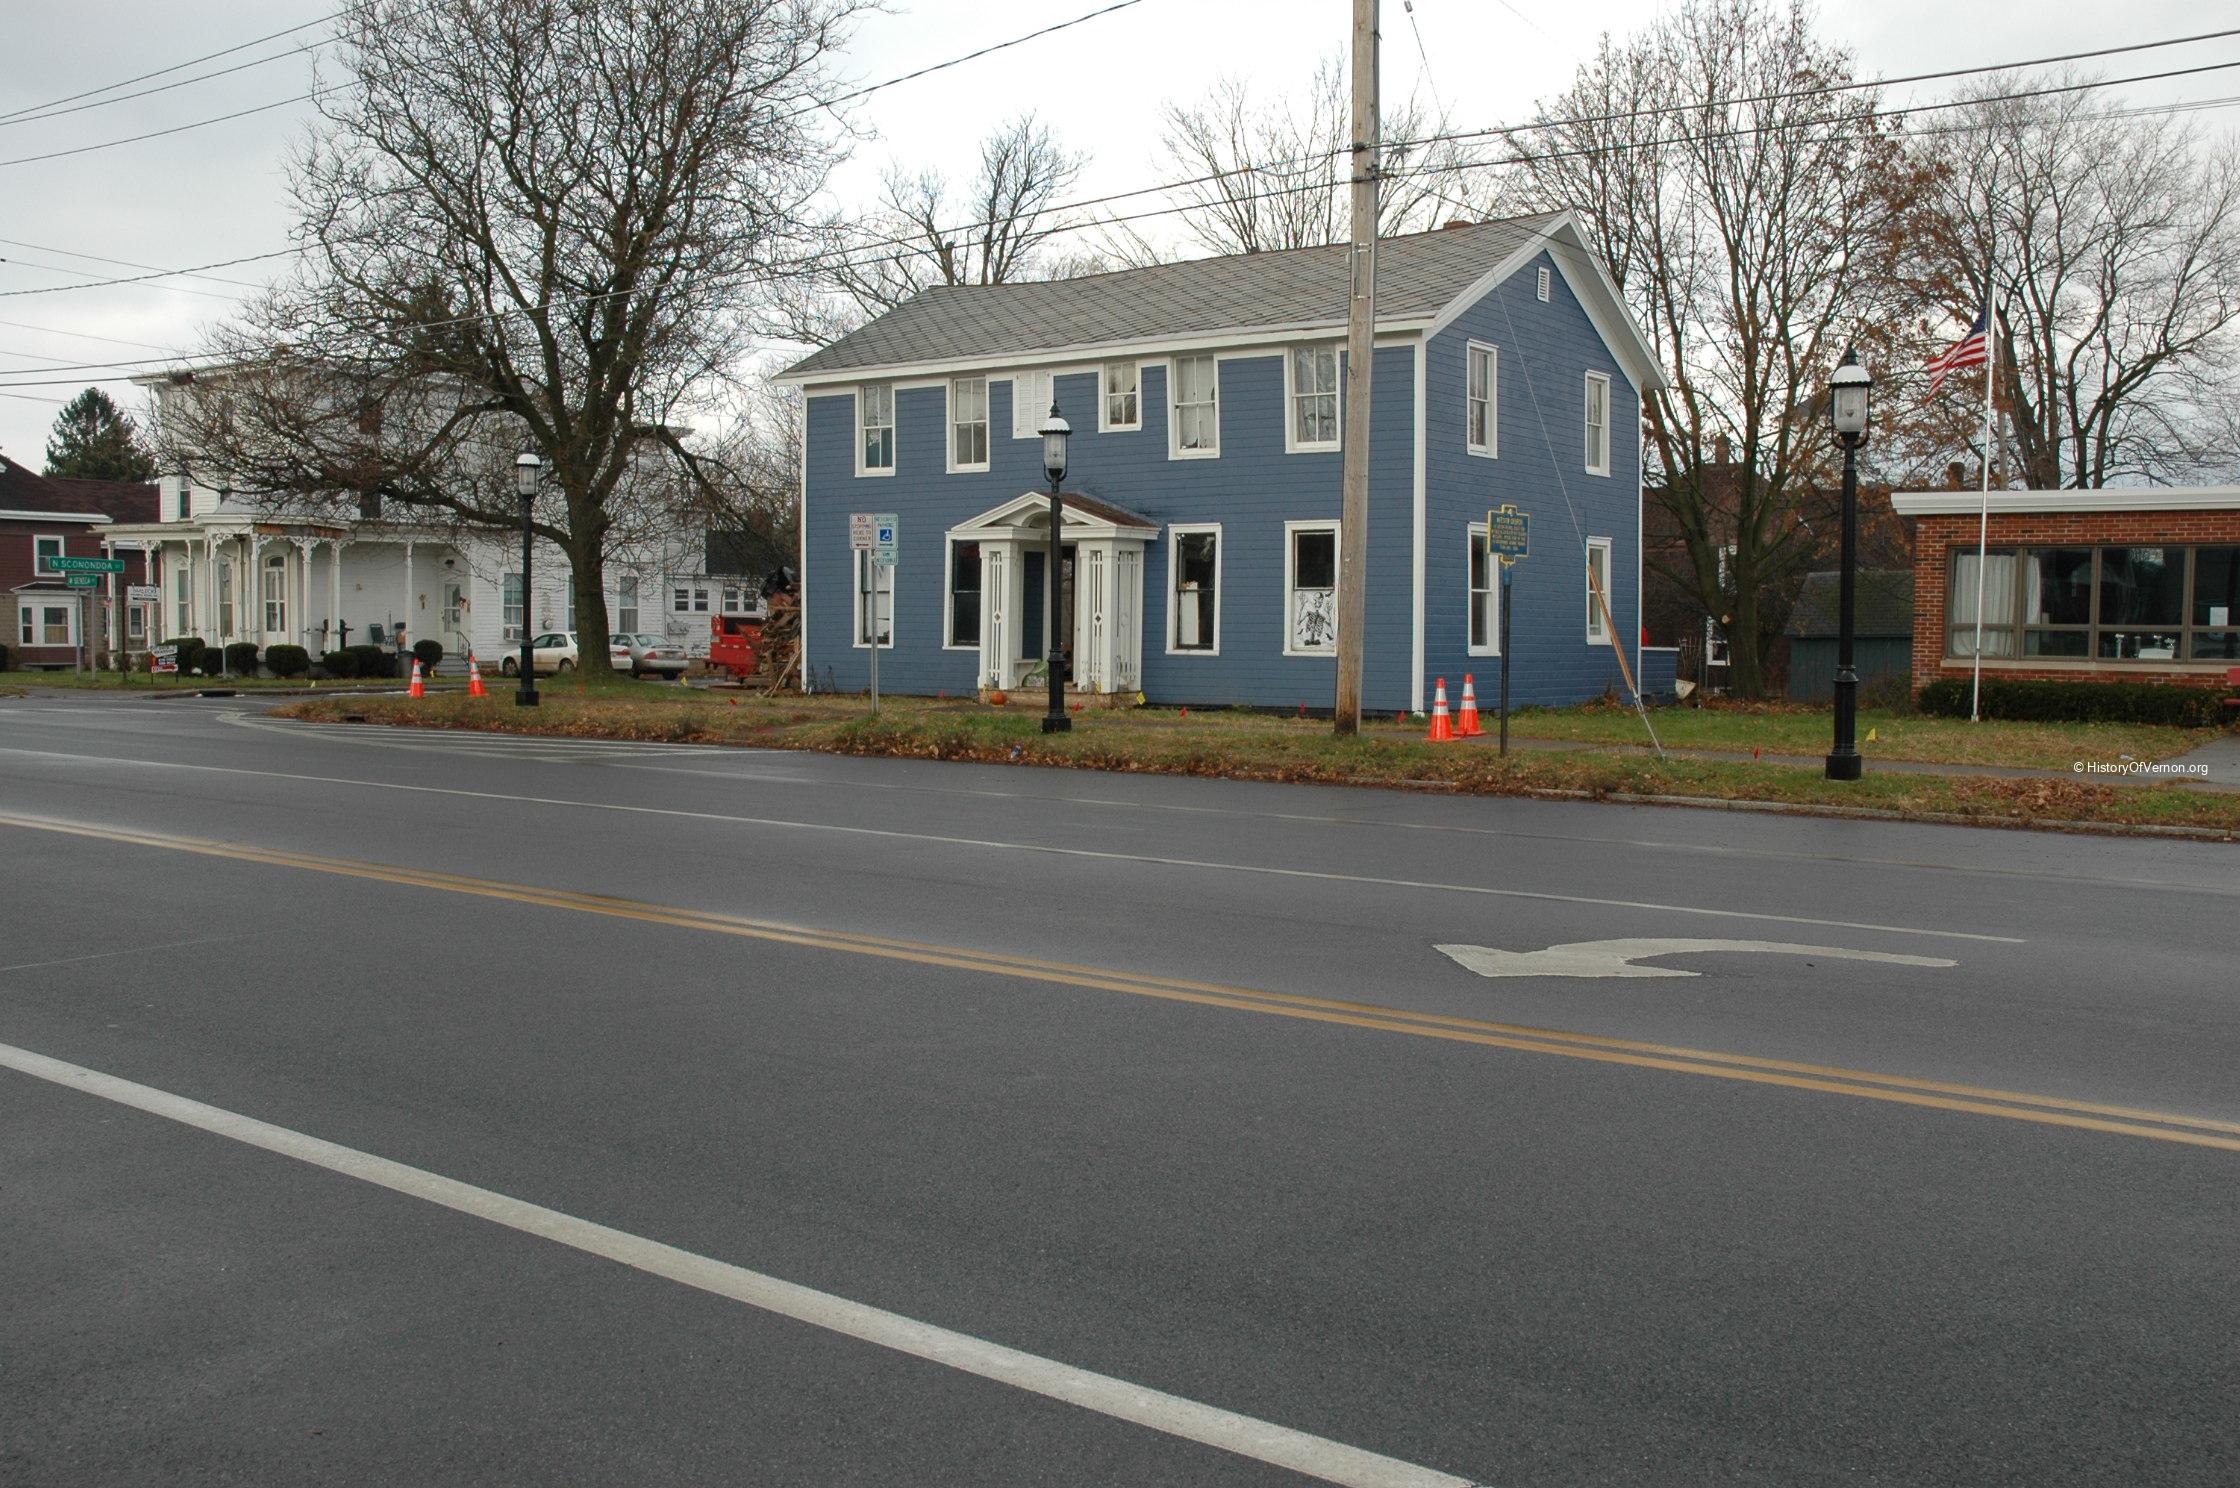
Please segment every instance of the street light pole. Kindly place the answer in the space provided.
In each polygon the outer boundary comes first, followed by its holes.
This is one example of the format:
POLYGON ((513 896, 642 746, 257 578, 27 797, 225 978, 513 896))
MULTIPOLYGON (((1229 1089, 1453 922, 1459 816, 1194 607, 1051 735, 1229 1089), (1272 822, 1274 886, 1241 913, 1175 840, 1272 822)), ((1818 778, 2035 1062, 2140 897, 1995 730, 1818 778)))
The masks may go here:
POLYGON ((1824 766, 1827 780, 1856 781, 1863 775, 1863 761, 1856 747, 1856 676, 1854 650, 1857 523, 1857 451, 1865 443, 1872 379, 1853 349, 1848 351, 1831 379, 1830 420, 1836 438, 1843 450, 1838 664, 1834 682, 1834 744, 1824 766))
POLYGON ((532 614, 533 504, 542 469, 542 461, 535 453, 524 452, 517 457, 514 469, 515 487, 522 509, 522 606, 518 688, 515 700, 517 706, 538 706, 540 701, 535 682, 531 619, 532 614))
POLYGON ((1059 571, 1062 512, 1061 486, 1067 472, 1070 426, 1054 401, 1039 431, 1043 437, 1046 474, 1050 484, 1049 533, 1046 578, 1049 639, 1045 647, 1045 662, 1049 685, 1048 710, 1041 724, 1045 734, 1069 731, 1072 723, 1064 707, 1064 678, 1060 663, 1062 639, 1065 635, 1062 610, 1063 592, 1059 571))

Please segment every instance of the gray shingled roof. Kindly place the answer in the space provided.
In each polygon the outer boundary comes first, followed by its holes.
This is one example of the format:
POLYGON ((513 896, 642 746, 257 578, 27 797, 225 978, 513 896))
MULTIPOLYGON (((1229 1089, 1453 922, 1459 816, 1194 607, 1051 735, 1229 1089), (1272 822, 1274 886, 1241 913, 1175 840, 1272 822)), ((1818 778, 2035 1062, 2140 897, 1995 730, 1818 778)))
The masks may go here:
MULTIPOLYGON (((1339 245, 1205 259, 1068 279, 998 286, 936 286, 790 367, 787 374, 806 376, 861 369, 1016 355, 1270 327, 1343 326, 1347 313, 1348 247, 1339 245)), ((1558 222, 1561 213, 1505 219, 1384 240, 1378 246, 1377 307, 1380 322, 1436 315, 1486 273, 1558 222)))
MULTIPOLYGON (((1914 576, 1913 570, 1860 569, 1856 574, 1855 635, 1866 637, 1899 637, 1912 635, 1914 576)), ((1791 638, 1825 638, 1838 636, 1840 625, 1840 572, 1822 571, 1807 574, 1785 632, 1791 638)))

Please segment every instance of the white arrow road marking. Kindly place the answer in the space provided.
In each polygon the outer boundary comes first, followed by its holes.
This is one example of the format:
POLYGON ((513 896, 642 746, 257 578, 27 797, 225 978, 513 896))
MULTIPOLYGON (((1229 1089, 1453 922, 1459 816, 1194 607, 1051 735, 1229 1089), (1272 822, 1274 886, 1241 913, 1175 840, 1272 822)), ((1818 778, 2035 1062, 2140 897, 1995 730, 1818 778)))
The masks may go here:
POLYGON ((1763 952, 1936 968, 1954 968, 1955 960, 1760 940, 1655 938, 1621 938, 1555 945, 1539 951, 1521 952, 1474 945, 1440 945, 1436 947, 1463 967, 1485 977, 1558 977, 1639 978, 1694 977, 1701 973, 1679 969, 1631 964, 1642 959, 1682 953, 1723 952, 1763 952))

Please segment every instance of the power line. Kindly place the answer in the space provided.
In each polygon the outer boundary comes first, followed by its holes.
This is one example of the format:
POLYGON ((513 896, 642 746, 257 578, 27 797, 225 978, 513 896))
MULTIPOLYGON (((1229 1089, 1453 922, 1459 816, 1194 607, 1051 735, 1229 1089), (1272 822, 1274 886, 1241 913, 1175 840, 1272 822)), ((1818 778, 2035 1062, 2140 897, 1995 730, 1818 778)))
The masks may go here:
POLYGON ((43 121, 165 92, 303 55, 327 43, 321 42, 307 48, 275 53, 220 69, 133 92, 52 109, 46 112, 15 114, 0 118, 0 128, 43 121))
POLYGON ((7 121, 101 94, 230 55, 342 18, 348 11, 339 10, 318 19, 298 24, 249 41, 92 89, 1 113, 0 121, 7 121))
MULTIPOLYGON (((35 243, 0 238, 0 245, 31 249, 35 251, 61 254, 67 257, 80 258, 95 262, 180 276, 202 278, 212 282, 232 285, 253 290, 262 290, 268 286, 256 282, 230 279, 223 276, 195 274, 190 271, 164 270, 154 265, 35 243)), ((301 252, 298 248, 280 251, 286 253, 301 252)), ((55 267, 50 265, 33 265, 39 267, 55 267)))
POLYGON ((182 354, 179 348, 133 340, 7 320, 0 320, 0 326, 80 339, 103 342, 149 350, 182 354))
POLYGON ((1139 4, 1143 0, 1116 0, 1100 8, 1020 36, 859 89, 836 98, 809 105, 783 117, 789 118, 841 104, 1038 39, 1139 4))
MULTIPOLYGON (((208 269, 229 267, 298 255, 302 250, 292 248, 226 260, 184 269, 159 270, 139 275, 36 288, 0 291, 0 298, 134 284, 145 284, 158 279, 198 276, 208 269)), ((194 290, 185 286, 165 286, 179 292, 197 294, 239 302, 240 297, 194 290)), ((1 260, 61 272, 81 272, 67 267, 37 264, 26 260, 1 260)))
MULTIPOLYGON (((1800 127, 1792 123, 1740 127, 1694 135, 1662 137, 1650 141, 1592 146, 1497 159, 1468 159, 1391 173, 1391 179, 1410 179, 1471 169, 1491 168, 1643 148, 1777 132, 1800 127)), ((2240 61, 2131 77, 2080 82, 1971 99, 1947 100, 1890 111, 1892 117, 1971 107, 1982 104, 2101 89, 2129 83, 2240 67, 2240 61)), ((917 237, 871 240, 785 265, 795 272, 829 263, 835 266, 862 266, 916 256, 915 251, 853 259, 867 249, 890 246, 911 250, 917 237)), ((1271 169, 1288 162, 1250 164, 1178 182, 1170 182, 1051 207, 1051 213, 1066 212, 1271 169)), ((412 323, 411 329, 423 330, 506 318, 614 297, 620 291, 561 297, 539 306, 480 313, 412 323)), ((1199 203, 1183 203, 1061 226, 1055 231, 1068 232, 1177 214, 1198 209, 1199 203)), ((2203 39, 2188 36, 2039 60, 2064 61, 2082 57, 2151 49, 2203 39)), ((2148 106, 2122 111, 2121 117, 2185 111, 2224 106, 2223 102, 2213 100, 2148 106)), ((193 269, 169 271, 120 280, 91 282, 83 285, 54 286, 51 290, 6 291, 0 294, 26 294, 95 287, 110 283, 133 283, 161 277, 199 272, 193 269)), ((1326 181, 1271 188, 1243 195, 1236 200, 1260 200, 1326 188, 1326 181)), ((1645 117, 1699 112, 1703 105, 1692 103, 1647 109, 1603 118, 1645 117)), ((2041 64, 2037 62, 2016 62, 1953 70, 1928 76, 1949 77, 1973 73, 2007 71, 2041 64)), ((1832 84, 1819 89, 1799 90, 1765 97, 1799 97, 1856 90, 1861 84, 1832 84)), ((1493 132, 1519 132, 1531 128, 1550 128, 1593 120, 1583 119, 1517 127, 1515 131, 1476 131, 1452 137, 1474 137, 1493 132)), ((200 267, 225 267, 233 264, 287 256, 304 250, 293 249, 200 267)), ((1075 24, 1120 6, 1110 6, 1066 24, 1075 24)), ((963 224, 949 231, 964 232, 983 224, 963 224)), ((1300 159, 1326 158, 1334 152, 1322 152, 1317 156, 1300 159)), ((2206 34, 2212 37, 2240 33, 2239 31, 2206 34)), ((895 81, 938 69, 925 69, 895 81)), ((168 359, 150 358, 141 360, 154 363, 168 359)), ((38 385, 30 383, 10 383, 14 386, 38 385)), ((1122 0, 1128 5, 1140 0, 1122 0)), ((113 365, 132 365, 121 361, 113 365)))

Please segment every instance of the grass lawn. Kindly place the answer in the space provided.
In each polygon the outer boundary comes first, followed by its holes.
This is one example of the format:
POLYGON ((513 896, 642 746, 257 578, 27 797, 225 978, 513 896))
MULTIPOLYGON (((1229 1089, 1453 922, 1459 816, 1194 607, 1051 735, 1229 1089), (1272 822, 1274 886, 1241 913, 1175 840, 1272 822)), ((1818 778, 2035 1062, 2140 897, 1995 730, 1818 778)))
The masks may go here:
MULTIPOLYGON (((2090 783, 2072 778, 2001 778, 1882 773, 1845 785, 1793 765, 1681 759, 1585 745, 1575 750, 1528 750, 1501 759, 1488 744, 1426 744, 1419 725, 1376 722, 1353 740, 1334 737, 1327 721, 1242 713, 1141 709, 1078 713, 1073 732, 1044 736, 1036 710, 990 708, 969 700, 888 699, 873 720, 862 697, 764 698, 639 683, 637 695, 543 687, 544 706, 518 709, 506 687, 490 698, 303 697, 276 709, 282 716, 636 740, 745 744, 866 754, 1292 781, 1395 786, 1489 794, 1560 792, 1599 796, 1675 796, 1768 802, 1805 807, 1872 807, 1909 814, 2034 823, 2155 823, 2203 827, 2240 834, 2240 795, 2168 785, 2090 783)), ((2078 757, 2075 741, 2062 745, 2061 767, 2078 757)))
MULTIPOLYGON (((2076 760, 2164 759, 2205 743, 2214 731, 2151 725, 2042 723, 1966 720, 1861 708, 1856 726, 1862 753, 1870 763, 1875 759, 2067 769, 2076 760)), ((1832 708, 1783 704, 1721 704, 1701 708, 1667 707, 1649 713, 1665 747, 1811 756, 1825 755, 1832 743, 1832 708)), ((1564 709, 1525 709, 1512 714, 1512 736, 1600 744, 1647 744, 1640 717, 1630 708, 1591 705, 1564 709)))

